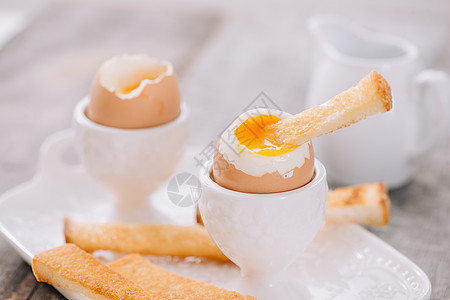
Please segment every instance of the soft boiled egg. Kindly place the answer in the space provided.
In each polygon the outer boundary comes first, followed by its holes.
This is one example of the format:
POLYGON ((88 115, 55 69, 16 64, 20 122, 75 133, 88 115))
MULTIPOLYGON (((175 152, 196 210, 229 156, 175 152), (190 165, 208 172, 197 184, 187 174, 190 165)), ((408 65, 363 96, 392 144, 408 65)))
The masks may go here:
POLYGON ((275 123, 284 118, 291 117, 288 113, 273 109, 257 108, 246 112, 239 116, 222 134, 218 142, 212 167, 212 177, 215 182, 223 187, 236 191, 248 193, 271 193, 287 191, 300 187, 310 182, 314 174, 314 153, 311 140, 299 146, 293 145, 278 146, 271 143, 265 138, 265 127, 275 123))
POLYGON ((136 55, 127 55, 123 54, 109 59, 101 66, 93 82, 90 95, 90 101, 86 109, 86 116, 91 120, 99 124, 111 127, 129 129, 146 128, 167 123, 177 118, 180 113, 180 96, 177 78, 172 63, 160 61, 142 54, 136 55))

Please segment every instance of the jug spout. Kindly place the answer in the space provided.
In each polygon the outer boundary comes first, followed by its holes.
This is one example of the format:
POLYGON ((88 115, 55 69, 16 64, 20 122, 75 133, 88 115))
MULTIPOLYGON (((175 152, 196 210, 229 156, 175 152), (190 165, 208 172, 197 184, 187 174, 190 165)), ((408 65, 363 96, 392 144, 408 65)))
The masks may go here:
POLYGON ((374 33, 367 30, 347 19, 336 15, 317 15, 307 19, 307 25, 310 32, 316 39, 320 48, 327 55, 339 59, 349 59, 373 61, 389 61, 409 59, 417 56, 417 50, 415 46, 406 40, 390 35, 374 33))

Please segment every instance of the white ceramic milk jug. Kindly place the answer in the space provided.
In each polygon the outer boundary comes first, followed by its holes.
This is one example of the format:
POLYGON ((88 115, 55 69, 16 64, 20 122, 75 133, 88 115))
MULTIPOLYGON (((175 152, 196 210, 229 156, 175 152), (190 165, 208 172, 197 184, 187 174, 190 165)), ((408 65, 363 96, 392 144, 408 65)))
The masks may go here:
POLYGON ((317 41, 316 55, 306 103, 308 107, 320 104, 354 85, 374 68, 381 73, 391 85, 393 98, 393 109, 387 113, 371 117, 357 124, 314 140, 315 151, 326 167, 329 182, 334 185, 344 185, 378 181, 383 181, 391 188, 397 188, 407 183, 411 178, 420 160, 431 152, 446 137, 449 114, 449 82, 446 72, 434 70, 424 70, 419 57, 417 48, 411 43, 398 37, 372 33, 345 19, 331 15, 320 15, 310 18, 307 22, 310 31, 317 41))

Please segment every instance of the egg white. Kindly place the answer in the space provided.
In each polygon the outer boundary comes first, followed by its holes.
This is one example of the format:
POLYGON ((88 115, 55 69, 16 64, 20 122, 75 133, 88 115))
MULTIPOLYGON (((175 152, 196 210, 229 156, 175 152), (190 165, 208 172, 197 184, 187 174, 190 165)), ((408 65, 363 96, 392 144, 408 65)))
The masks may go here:
POLYGON ((294 150, 283 155, 275 156, 266 156, 254 153, 245 146, 239 143, 234 131, 237 128, 248 118, 260 115, 273 115, 283 119, 291 116, 291 114, 274 109, 266 108, 257 108, 245 112, 238 117, 221 135, 218 150, 224 157, 229 164, 233 164, 235 168, 249 175, 260 177, 265 174, 277 172, 288 179, 292 174, 293 169, 302 167, 306 159, 310 159, 309 147, 310 141, 298 147, 294 150))
POLYGON ((100 82, 102 86, 110 92, 114 92, 118 98, 124 100, 139 97, 147 84, 158 84, 165 76, 172 76, 174 72, 173 66, 170 62, 164 61, 160 61, 154 58, 141 54, 130 55, 128 54, 123 54, 111 58, 104 62, 100 69, 100 82), (139 86, 135 89, 128 93, 124 94, 119 93, 118 91, 125 87, 132 86, 140 82, 139 86), (141 79, 144 77, 149 77, 155 79, 141 79))

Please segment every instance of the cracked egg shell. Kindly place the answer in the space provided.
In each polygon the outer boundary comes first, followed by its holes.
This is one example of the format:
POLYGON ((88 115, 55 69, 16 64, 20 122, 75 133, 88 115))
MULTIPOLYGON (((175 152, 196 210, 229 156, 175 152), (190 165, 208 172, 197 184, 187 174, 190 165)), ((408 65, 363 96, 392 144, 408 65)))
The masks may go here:
POLYGON ((283 192, 295 189, 305 185, 310 182, 314 174, 314 155, 312 145, 309 143, 310 158, 306 158, 304 163, 301 167, 297 167, 282 176, 278 171, 267 173, 261 176, 256 176, 250 175, 241 170, 237 169, 234 165, 226 160, 220 152, 216 152, 212 169, 212 177, 215 182, 221 186, 231 190, 247 193, 263 194, 270 193, 283 192))
POLYGON ((96 75, 91 88, 90 101, 86 109, 86 116, 91 120, 101 125, 118 128, 129 129, 147 128, 164 124, 176 119, 180 113, 180 95, 177 77, 171 63, 159 61, 153 58, 141 54, 139 55, 120 55, 107 60, 100 68, 96 75))
POLYGON ((314 175, 314 152, 311 140, 299 146, 280 146, 272 144, 266 140, 264 127, 291 115, 278 110, 258 108, 254 110, 247 111, 237 118, 221 136, 217 145, 213 160, 211 176, 216 183, 225 188, 240 192, 257 194, 283 192, 298 188, 310 182, 314 175))

